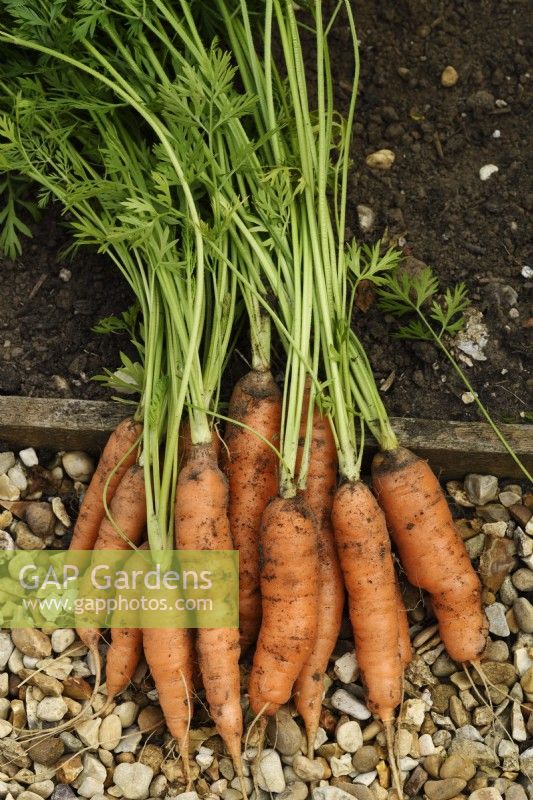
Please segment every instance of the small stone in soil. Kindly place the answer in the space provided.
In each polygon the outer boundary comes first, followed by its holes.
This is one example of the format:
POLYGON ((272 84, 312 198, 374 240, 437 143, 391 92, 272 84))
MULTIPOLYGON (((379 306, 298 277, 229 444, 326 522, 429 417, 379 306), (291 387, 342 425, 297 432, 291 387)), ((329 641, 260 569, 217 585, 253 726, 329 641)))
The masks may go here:
POLYGON ((443 87, 450 88, 456 85, 459 79, 458 71, 451 65, 447 65, 441 74, 441 83, 443 87))

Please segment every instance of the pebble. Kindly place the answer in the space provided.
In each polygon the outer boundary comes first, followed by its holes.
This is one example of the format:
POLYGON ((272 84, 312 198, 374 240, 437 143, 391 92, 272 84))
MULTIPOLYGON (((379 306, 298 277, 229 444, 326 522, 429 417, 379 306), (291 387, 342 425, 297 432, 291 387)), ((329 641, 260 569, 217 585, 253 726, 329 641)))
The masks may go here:
POLYGON ((506 637, 510 635, 510 632, 505 614, 507 609, 502 603, 497 602, 485 607, 485 612, 489 622, 489 632, 502 637, 506 637))
POLYGON ((106 780, 107 774, 105 766, 94 756, 88 753, 86 753, 83 758, 83 771, 81 775, 82 779, 90 777, 95 779, 103 783, 106 780))
POLYGON ((50 638, 40 630, 32 628, 24 628, 20 629, 12 629, 11 636, 14 644, 22 654, 39 659, 46 658, 51 655, 52 650, 50 638))
POLYGON ((502 795, 496 788, 492 787, 483 787, 485 788, 478 789, 472 792, 469 796, 469 800, 502 800, 502 795))
POLYGON ((334 668, 334 675, 343 683, 348 684, 354 682, 358 675, 358 667, 355 656, 355 652, 351 651, 344 654, 335 661, 334 668))
POLYGON ((520 591, 529 592, 533 591, 533 571, 526 568, 520 568, 514 572, 511 579, 514 586, 520 591))
POLYGON ((329 762, 329 765, 333 776, 338 777, 348 775, 353 771, 351 757, 349 753, 346 753, 339 757, 332 756, 329 762))
POLYGON ((143 800, 148 797, 150 784, 153 777, 153 770, 148 766, 144 764, 136 762, 131 764, 127 763, 118 764, 113 773, 113 781, 122 791, 123 797, 129 800, 143 800))
POLYGON ((35 793, 35 792, 28 790, 26 790, 21 792, 18 796, 18 800, 41 800, 41 799, 40 795, 35 793))
POLYGON ((365 720, 371 718, 371 713, 363 702, 345 690, 339 689, 331 696, 331 703, 334 708, 359 720, 365 720))
POLYGON ((487 537, 485 541, 485 546, 480 558, 479 567, 479 573, 484 586, 494 592, 498 591, 502 585, 504 580, 511 572, 516 565, 516 559, 515 554, 516 548, 514 542, 508 538, 502 539, 495 537, 487 537))
POLYGON ((430 780, 425 783, 424 788, 424 792, 429 799, 430 800, 449 800, 454 797, 465 788, 466 784, 465 780, 457 778, 447 778, 440 780, 430 780))
POLYGON ((433 754, 435 751, 435 747, 431 735, 427 734, 424 734, 418 738, 418 744, 420 755, 424 757, 433 754))
POLYGON ((463 403, 468 405, 474 403, 475 401, 475 396, 472 392, 468 391, 467 392, 463 392, 461 395, 461 399, 463 403))
POLYGON ((413 797, 419 794, 420 791, 427 780, 428 774, 421 766, 417 766, 410 775, 404 785, 404 794, 408 797, 413 797))
POLYGON ((98 733, 98 740, 99 746, 106 750, 113 750, 119 745, 122 732, 122 724, 120 719, 117 714, 110 714, 102 720, 98 733))
POLYGON ((371 231, 374 226, 375 220, 375 212, 371 207, 360 203, 356 208, 359 226, 362 232, 366 233, 371 231))
POLYGON ((321 786, 314 789, 313 788, 312 795, 313 800, 352 800, 353 795, 336 786, 329 786, 321 786))
POLYGON ((387 170, 391 168, 395 161, 395 153, 389 149, 381 149, 368 155, 365 160, 367 166, 373 169, 387 170))
POLYGON ((76 731, 82 742, 90 748, 97 748, 99 743, 99 731, 102 721, 100 718, 95 718, 79 723, 76 728, 76 731))
POLYGON ((486 164, 479 169, 479 176, 482 181, 486 181, 494 174, 500 170, 496 165, 492 164, 486 164))
POLYGON ((8 662, 14 648, 14 644, 12 640, 11 636, 9 632, 0 630, 0 669, 3 670, 8 662))
POLYGON ((472 503, 477 506, 481 506, 485 505, 490 501, 496 499, 498 495, 498 481, 497 477, 489 475, 482 475, 475 473, 470 473, 465 477, 464 484, 464 489, 468 497, 472 503))
POLYGON ((39 462, 37 454, 34 448, 30 447, 19 451, 19 457, 22 462, 26 467, 30 468, 38 465, 39 462))
POLYGON ((52 737, 44 741, 38 740, 33 741, 29 746, 32 759, 37 762, 46 765, 55 764, 65 751, 65 747, 60 738, 52 737))
POLYGON ((75 641, 75 633, 73 629, 68 628, 66 629, 57 629, 52 632, 51 641, 52 650, 58 654, 63 652, 75 641))
POLYGON ((482 530, 485 534, 502 538, 506 535, 507 527, 507 522, 503 521, 497 522, 490 522, 486 523, 482 526, 482 530))
POLYGON ((137 727, 132 727, 125 730, 118 745, 114 749, 114 754, 127 753, 133 753, 137 750, 142 738, 142 734, 137 727))
POLYGON ((57 519, 68 529, 71 525, 71 521, 63 502, 60 497, 53 497, 51 503, 52 511, 57 519))
POLYGON ((366 773, 374 770, 380 759, 380 755, 375 747, 370 745, 365 745, 358 750, 354 755, 352 759, 352 763, 354 770, 358 773, 366 773))
POLYGON ((407 727, 419 731, 423 723, 426 710, 426 705, 423 699, 416 698, 411 698, 406 701, 401 711, 401 723, 407 727))
POLYGON ((42 798, 47 798, 51 796, 54 790, 54 785, 53 781, 49 780, 43 780, 32 784, 32 791, 39 795, 42 798))
POLYGON ((526 527, 532 516, 531 510, 524 505, 520 504, 516 504, 509 507, 509 512, 513 520, 523 527, 526 527))
POLYGON ((267 725, 267 733, 270 744, 281 754, 287 756, 294 755, 300 749, 302 742, 302 734, 298 725, 287 710, 282 708, 277 712, 275 716, 270 718, 267 725))
POLYGON ((114 710, 114 712, 119 718, 123 727, 128 727, 133 724, 137 716, 138 710, 137 704, 132 701, 127 701, 117 706, 114 710))
POLYGON ((439 776, 442 778, 458 778, 467 781, 474 777, 476 772, 476 768, 471 760, 463 757, 457 754, 452 754, 444 761, 440 769, 439 776))
POLYGON ((15 543, 13 539, 8 532, 4 530, 0 530, 0 551, 12 551, 16 549, 15 543))
POLYGON ((37 536, 45 537, 53 533, 55 522, 55 516, 53 512, 52 507, 49 503, 43 502, 32 502, 25 511, 25 520, 33 533, 37 536))
POLYGON ((96 780, 95 778, 89 777, 90 778, 81 779, 81 782, 77 790, 79 796, 86 798, 91 798, 103 794, 104 788, 103 782, 96 780))
POLYGON ((441 74, 441 83, 443 87, 449 88, 455 86, 459 80, 459 76, 457 70, 451 65, 447 65, 441 74))
POLYGON ((13 729, 12 724, 8 721, 4 719, 0 719, 0 740, 10 735, 13 729))
POLYGON ((498 759, 492 748, 480 741, 474 741, 456 736, 451 742, 450 747, 450 755, 455 754, 461 755, 464 759, 472 761, 475 765, 492 767, 498 765, 498 759))
MULTIPOLYGON (((282 792, 286 787, 285 778, 283 772, 282 764, 278 753, 273 749, 266 749, 262 752, 257 769, 257 785, 265 791, 275 793, 282 792)), ((299 777, 302 777, 295 768, 293 763, 293 769, 299 777)))
POLYGON ((510 517, 508 509, 498 503, 489 503, 484 506, 476 506, 476 514, 482 519, 489 522, 492 521, 509 521, 510 517))
POLYGON ((501 504, 506 507, 510 507, 517 504, 521 504, 521 494, 516 493, 508 490, 504 490, 503 492, 499 493, 498 498, 501 504))
POLYGON ((533 694, 533 667, 528 669, 526 673, 522 676, 520 683, 524 691, 529 694, 533 694))
POLYGON ((22 468, 20 464, 16 464, 8 470, 7 474, 12 484, 13 484, 22 492, 26 491, 27 487, 27 479, 25 473, 22 468))
POLYGON ((62 720, 68 709, 64 700, 60 697, 46 697, 40 701, 37 707, 37 717, 41 720, 48 722, 56 722, 62 720))
POLYGON ((159 706, 147 706, 140 711, 137 719, 137 723, 141 732, 145 733, 147 732, 162 733, 164 729, 164 718, 162 710, 159 706))
POLYGON ((518 597, 513 604, 513 610, 516 621, 521 631, 528 633, 533 633, 533 606, 527 598, 523 597, 518 597))
POLYGON ((81 451, 71 451, 65 453, 62 458, 62 464, 67 474, 72 480, 84 483, 88 483, 93 475, 95 467, 93 459, 86 453, 81 451))
POLYGON ((525 791, 523 787, 519 784, 515 783, 511 783, 505 791, 505 800, 527 800, 527 796, 525 791))
POLYGON ((44 549, 45 543, 40 537, 33 534, 28 526, 23 521, 18 521, 15 526, 17 548, 21 550, 35 550, 44 549))
POLYGON ((361 728, 357 721, 352 720, 341 723, 336 730, 336 741, 345 753, 354 753, 363 746, 363 738, 361 728))
MULTIPOLYGON (((278 794, 277 800, 305 800, 309 793, 307 785, 302 781, 293 781, 282 792, 278 794)), ((213 785, 211 785, 212 790, 213 785)))
POLYGON ((0 476, 0 500, 13 501, 19 500, 20 496, 20 490, 11 482, 9 478, 5 473, 0 476))
POLYGON ((15 464, 16 460, 14 452, 8 451, 0 453, 0 475, 6 474, 15 464))

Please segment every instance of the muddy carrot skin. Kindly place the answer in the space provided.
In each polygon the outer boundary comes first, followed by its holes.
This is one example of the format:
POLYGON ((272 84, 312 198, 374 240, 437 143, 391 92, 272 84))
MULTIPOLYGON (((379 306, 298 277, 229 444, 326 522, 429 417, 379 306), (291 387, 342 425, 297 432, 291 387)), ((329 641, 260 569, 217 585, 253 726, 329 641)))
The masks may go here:
POLYGON ((117 468, 109 480, 107 491, 107 503, 111 501, 120 482, 125 473, 135 462, 137 458, 137 449, 135 445, 142 432, 142 426, 131 418, 126 418, 117 427, 110 437, 103 451, 94 474, 84 496, 74 530, 70 546, 71 550, 91 550, 94 546, 99 533, 101 523, 105 516, 105 509, 103 503, 103 495, 106 482, 114 469, 117 468))
POLYGON ((337 491, 333 505, 332 518, 338 552, 349 600, 349 611, 355 642, 357 659, 366 689, 369 708, 385 722, 390 724, 394 717, 394 711, 401 701, 403 667, 400 655, 396 580, 385 518, 372 493, 363 482, 345 482, 337 491))
POLYGON ((318 613, 318 551, 316 527, 313 515, 300 497, 288 499, 277 497, 265 509, 261 529, 261 590, 263 606, 263 616, 249 683, 249 696, 252 712, 272 715, 290 698, 294 684, 309 656, 316 640, 318 613))
POLYGON ((229 521, 235 548, 239 550, 239 608, 241 649, 243 653, 256 641, 261 621, 261 600, 259 574, 259 534, 262 515, 269 501, 277 495, 278 463, 276 454, 253 431, 258 433, 269 442, 278 447, 281 419, 281 394, 270 372, 251 371, 235 384, 227 415, 253 430, 229 423, 225 435, 225 469, 229 483, 229 521))
POLYGON ((372 469, 373 483, 377 498, 385 513, 390 531, 409 581, 414 585, 429 592, 438 622, 441 638, 451 658, 459 662, 476 661, 483 651, 486 643, 487 623, 481 606, 481 586, 453 520, 451 513, 438 481, 426 462, 404 447, 375 455, 372 469))
MULTIPOLYGON (((175 510, 175 525, 177 548, 187 550, 232 550, 233 546, 227 513, 228 499, 227 480, 218 466, 213 444, 192 444, 190 456, 180 473, 177 488, 175 510)), ((199 628, 196 637, 196 645, 203 682, 211 715, 234 763, 237 774, 242 778, 241 741, 243 730, 243 720, 240 702, 239 643, 239 629, 214 629, 199 628)))
POLYGON ((106 685, 108 702, 124 691, 132 679, 141 657, 142 649, 142 630, 135 628, 112 628, 111 633, 111 642, 107 652, 106 663, 106 685))
POLYGON ((345 597, 343 578, 336 550, 331 515, 337 477, 337 457, 335 443, 328 419, 320 414, 319 408, 315 408, 306 487, 303 493, 304 500, 316 519, 319 567, 318 580, 318 614, 316 638, 312 650, 297 679, 294 689, 296 707, 306 726, 309 757, 313 758, 313 750, 321 711, 325 671, 339 634, 345 597))

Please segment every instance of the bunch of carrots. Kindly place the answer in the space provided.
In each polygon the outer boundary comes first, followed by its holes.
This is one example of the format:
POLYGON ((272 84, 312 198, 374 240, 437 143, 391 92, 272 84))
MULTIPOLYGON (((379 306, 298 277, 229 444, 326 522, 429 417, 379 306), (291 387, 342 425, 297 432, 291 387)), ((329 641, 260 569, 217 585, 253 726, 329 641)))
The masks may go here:
MULTIPOLYGON (((351 319, 355 293, 361 279, 375 281, 395 262, 396 253, 345 246, 347 182, 359 67, 356 31, 349 0, 341 0, 326 20, 321 0, 311 0, 300 19, 291 0, 264 0, 250 8, 246 0, 218 0, 207 10, 187 1, 140 4, 132 0, 94 1, 69 17, 59 13, 43 25, 27 14, 1 21, 0 46, 11 67, 0 91, 0 169, 39 184, 43 203, 54 197, 69 213, 77 245, 96 245, 124 275, 136 297, 136 311, 106 322, 107 330, 128 329, 140 359, 107 376, 111 387, 140 393, 135 410, 112 434, 85 495, 71 542, 72 549, 239 550, 239 629, 162 630, 113 628, 107 656, 106 683, 109 705, 129 683, 144 649, 170 733, 176 738, 189 778, 188 734, 197 684, 202 683, 213 719, 242 780, 243 717, 238 659, 248 653, 252 660, 248 691, 250 710, 262 723, 293 697, 306 728, 310 758, 319 722, 325 672, 340 630, 345 594, 369 707, 383 722, 390 746, 395 712, 401 701, 403 672, 411 657, 408 623, 392 559, 393 544, 410 583, 429 593, 444 644, 453 660, 477 664, 487 636, 480 587, 437 481, 426 462, 398 444, 351 319), (341 13, 353 36, 354 88, 345 118, 336 109, 328 38, 341 13), (227 410, 219 401, 226 361, 243 326, 250 331, 251 370, 234 386, 227 410), (301 39, 302 26, 313 39, 318 97, 309 99, 301 39), (381 447, 372 467, 373 491, 360 479, 365 430, 371 431, 381 447), (274 380, 271 360, 273 338, 286 363, 283 387, 274 380), (226 422, 222 443, 216 421, 226 422)), ((99 630, 78 631, 98 662, 99 630)))

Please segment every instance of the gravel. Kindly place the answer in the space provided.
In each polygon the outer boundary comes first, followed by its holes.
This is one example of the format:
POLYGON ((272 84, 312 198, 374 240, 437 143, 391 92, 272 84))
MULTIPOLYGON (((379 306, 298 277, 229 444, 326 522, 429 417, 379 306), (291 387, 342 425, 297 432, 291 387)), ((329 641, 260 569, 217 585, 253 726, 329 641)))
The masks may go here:
MULTIPOLYGON (((480 572, 490 637, 482 661, 487 686, 475 671, 470 671, 475 689, 463 670, 446 655, 429 606, 401 580, 408 607, 414 658, 404 677, 405 696, 395 740, 406 797, 433 800, 532 800, 533 748, 528 747, 533 730, 533 624, 533 552, 532 493, 528 487, 472 473, 463 481, 447 484, 455 499, 459 526, 471 558, 480 572)), ((94 666, 85 651, 71 653, 80 643, 73 628, 61 628, 44 632, 36 629, 0 630, 0 795, 23 800, 74 800, 75 796, 94 800, 166 798, 242 800, 239 781, 209 720, 200 709, 191 729, 191 767, 194 791, 185 792, 182 765, 166 729, 156 727, 161 714, 145 666, 103 719, 96 713, 106 702, 103 688, 92 701, 94 666), (22 745, 14 727, 51 728, 84 708, 90 701, 94 704, 74 727, 22 745)), ((349 627, 345 622, 341 641, 328 667, 327 688, 315 747, 316 757, 308 760, 303 725, 291 706, 282 708, 267 724, 267 739, 255 778, 259 794, 252 800, 268 800, 269 794, 281 800, 388 800, 391 783, 384 732, 366 705, 349 627)), ((26 505, 23 520, 0 508, 0 548, 16 547, 38 539, 41 547, 50 547, 58 529, 61 536, 71 531, 74 504, 53 488, 28 503, 32 454, 0 453, 0 487, 14 487, 26 505)), ((43 466, 59 485, 66 474, 71 480, 89 479, 95 463, 83 453, 70 451, 43 466)), ((252 771, 257 741, 250 735, 250 758, 244 760, 248 793, 255 792, 252 771)))

